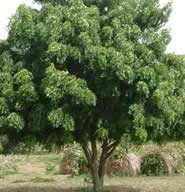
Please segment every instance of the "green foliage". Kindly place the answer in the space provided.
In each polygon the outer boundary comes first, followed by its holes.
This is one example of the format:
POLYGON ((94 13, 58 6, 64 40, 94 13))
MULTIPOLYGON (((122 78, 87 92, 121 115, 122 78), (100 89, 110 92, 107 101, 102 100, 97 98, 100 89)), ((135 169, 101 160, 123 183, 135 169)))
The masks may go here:
POLYGON ((87 176, 89 173, 90 172, 89 169, 87 160, 85 156, 81 154, 81 156, 79 156, 77 162, 78 160, 78 174, 80 175, 85 174, 87 176))
POLYGON ((0 99, 0 110, 1 114, 0 123, 2 133, 7 132, 13 144, 24 139, 26 135, 35 136, 38 141, 49 147, 54 144, 58 146, 75 141, 83 145, 93 140, 103 142, 121 141, 123 135, 129 135, 131 141, 137 144, 141 144, 151 140, 158 142, 182 139, 185 135, 184 125, 185 97, 185 87, 184 83, 185 73, 185 59, 171 54, 165 54, 166 47, 170 39, 169 32, 164 28, 172 8, 169 3, 162 8, 158 0, 128 0, 124 1, 106 0, 99 1, 93 0, 72 0, 68 1, 62 0, 36 0, 42 4, 40 11, 21 5, 12 18, 9 25, 9 34, 6 42, 0 42, 0 99), (11 137, 12 133, 17 137, 11 137))
POLYGON ((52 121, 53 126, 57 128, 61 126, 63 126, 66 131, 73 131, 74 127, 74 122, 72 118, 72 117, 67 114, 65 116, 65 114, 61 108, 60 108, 56 110, 53 110, 53 111, 49 113, 48 118, 51 123, 52 121))
POLYGON ((10 113, 7 118, 7 124, 8 126, 13 128, 20 129, 20 130, 23 129, 24 125, 24 122, 22 118, 15 113, 10 113))
POLYGON ((181 118, 184 112, 184 87, 183 83, 184 73, 182 69, 185 64, 183 60, 172 55, 165 55, 165 49, 169 40, 169 34, 165 29, 160 30, 161 26, 166 23, 171 9, 169 4, 161 8, 158 1, 154 0, 149 2, 145 0, 119 1, 115 4, 112 0, 99 2, 86 0, 70 1, 40 1, 42 5, 41 10, 37 11, 23 5, 18 8, 9 25, 9 34, 7 42, 1 42, 2 51, 1 55, 3 63, 9 63, 9 67, 1 74, 8 76, 1 86, 8 85, 7 79, 11 82, 8 89, 2 89, 1 98, 1 113, 6 115, 1 117, 2 126, 6 126, 6 117, 12 112, 23 118, 24 123, 10 124, 20 129, 29 127, 29 134, 35 134, 38 130, 37 139, 48 145, 51 142, 60 144, 70 137, 81 143, 88 140, 94 135, 98 140, 113 139, 120 140, 123 134, 128 134, 132 140, 139 144, 151 139, 157 141, 174 136, 174 129, 182 129, 181 118), (11 98, 11 107, 8 105, 11 98))
POLYGON ((141 167, 141 173, 148 176, 160 176, 165 174, 165 165, 160 152, 155 152, 157 153, 151 153, 145 154, 144 158, 143 156, 143 161, 141 167))

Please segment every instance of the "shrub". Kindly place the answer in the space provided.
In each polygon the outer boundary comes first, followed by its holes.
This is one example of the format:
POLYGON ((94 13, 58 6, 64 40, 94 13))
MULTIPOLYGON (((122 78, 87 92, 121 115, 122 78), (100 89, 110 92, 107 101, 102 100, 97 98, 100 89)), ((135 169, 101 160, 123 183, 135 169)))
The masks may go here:
POLYGON ((158 176, 166 174, 165 163, 162 157, 162 154, 159 152, 155 152, 157 153, 147 153, 147 154, 143 156, 143 159, 141 167, 141 173, 148 176, 158 176))

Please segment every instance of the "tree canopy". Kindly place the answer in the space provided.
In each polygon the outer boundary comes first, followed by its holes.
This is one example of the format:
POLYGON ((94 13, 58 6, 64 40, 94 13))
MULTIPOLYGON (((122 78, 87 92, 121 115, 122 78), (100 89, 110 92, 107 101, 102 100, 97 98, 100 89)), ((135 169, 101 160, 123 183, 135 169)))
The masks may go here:
POLYGON ((183 59, 172 54, 165 54, 166 47, 170 40, 169 32, 164 27, 171 11, 171 3, 161 7, 158 0, 100 0, 35 0, 42 4, 41 10, 37 10, 21 5, 9 23, 9 33, 7 41, 0 42, 0 120, 1 134, 7 134, 10 140, 16 142, 33 138, 46 145, 53 144, 61 145, 73 141, 80 143, 86 156, 92 172, 95 189, 97 192, 103 185, 103 179, 106 160, 125 136, 133 142, 140 144, 150 140, 160 142, 166 140, 183 138, 185 133, 184 128, 185 90, 184 80, 185 76, 185 63, 183 59), (102 144, 101 156, 98 162, 97 142, 102 144))

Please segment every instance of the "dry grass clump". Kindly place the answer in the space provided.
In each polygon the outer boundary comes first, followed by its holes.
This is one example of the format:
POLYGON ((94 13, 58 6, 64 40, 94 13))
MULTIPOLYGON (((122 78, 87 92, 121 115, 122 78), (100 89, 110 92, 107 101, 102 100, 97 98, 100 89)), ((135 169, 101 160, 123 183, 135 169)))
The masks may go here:
POLYGON ((65 148, 63 152, 63 156, 59 165, 59 174, 68 175, 76 175, 80 172, 79 171, 78 161, 80 157, 82 152, 77 145, 75 145, 69 148, 65 148))
MULTIPOLYGON (((114 155, 110 158, 108 159, 106 167, 106 174, 109 175, 117 175, 121 176, 125 175, 130 176, 135 176, 139 174, 140 173, 141 165, 141 158, 135 154, 133 153, 126 154, 121 151, 117 150, 114 155)), ((63 153, 63 156, 60 163, 59 168, 59 174, 66 175, 74 175, 85 174, 89 172, 87 163, 83 155, 81 150, 76 146, 71 148, 66 148, 63 153)))
POLYGON ((59 174, 67 175, 71 174, 69 175, 74 175, 78 173, 78 164, 76 160, 75 161, 75 156, 74 154, 69 152, 70 153, 65 153, 60 163, 59 168, 59 174))
MULTIPOLYGON (((106 167, 106 174, 110 176, 111 175, 126 176, 136 176, 142 174, 153 175, 157 175, 178 173, 177 168, 178 170, 179 161, 182 161, 180 154, 173 151, 172 153, 162 152, 160 147, 156 145, 147 150, 145 145, 143 148, 143 153, 132 152, 126 153, 126 151, 120 148, 117 149, 113 155, 113 156, 108 159, 106 167)), ((70 175, 77 175, 85 173, 85 174, 89 172, 88 168, 87 163, 80 148, 76 146, 72 146, 74 147, 66 148, 64 151, 63 157, 60 163, 59 170, 59 174, 70 175)), ((180 172, 184 171, 184 169, 180 172)), ((182 169, 182 165, 181 168, 182 169)))
POLYGON ((178 163, 179 159, 173 158, 175 157, 168 155, 164 155, 164 153, 161 157, 162 161, 163 159, 164 165, 164 169, 165 173, 170 174, 175 173, 177 171, 178 163))
POLYGON ((139 174, 140 173, 141 165, 141 158, 135 154, 133 153, 128 153, 130 154, 126 154, 117 156, 113 156, 108 160, 106 170, 108 175, 115 175, 124 176, 122 175, 131 176, 135 176, 139 174))

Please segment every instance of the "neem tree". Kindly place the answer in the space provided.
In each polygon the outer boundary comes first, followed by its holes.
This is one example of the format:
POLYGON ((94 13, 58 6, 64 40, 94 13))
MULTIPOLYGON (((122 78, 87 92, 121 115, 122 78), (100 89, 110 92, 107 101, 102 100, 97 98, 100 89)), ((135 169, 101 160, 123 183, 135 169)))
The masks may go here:
POLYGON ((185 136, 183 116, 185 107, 185 64, 182 58, 165 54, 166 47, 169 41, 169 35, 164 26, 168 19, 171 8, 170 3, 161 8, 158 0, 68 0, 44 0, 38 0, 42 5, 41 10, 36 10, 23 6, 19 7, 9 26, 9 34, 7 42, 1 42, 1 67, 0 81, 1 90, 0 95, 1 123, 2 133, 14 133, 7 135, 13 140, 23 140, 28 135, 33 136, 42 143, 54 143, 59 145, 71 141, 76 141, 81 145, 87 159, 93 177, 94 191, 100 191, 103 187, 106 161, 120 143, 123 137, 129 137, 133 142, 142 143, 148 140, 160 141, 168 139, 175 139, 185 136), (102 147, 99 156, 97 144, 102 147), (6 83, 10 86, 6 90, 6 83))

